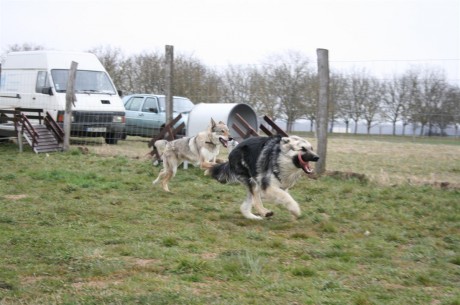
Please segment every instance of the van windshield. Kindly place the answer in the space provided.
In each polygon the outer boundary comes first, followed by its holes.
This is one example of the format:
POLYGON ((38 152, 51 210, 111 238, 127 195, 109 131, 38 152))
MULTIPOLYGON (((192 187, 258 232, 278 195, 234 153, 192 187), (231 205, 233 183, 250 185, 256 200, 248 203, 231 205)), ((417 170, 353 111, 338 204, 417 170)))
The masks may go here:
MULTIPOLYGON (((173 110, 174 112, 183 113, 188 113, 193 109, 194 105, 189 99, 180 97, 173 97, 173 110)), ((160 107, 163 112, 165 112, 165 97, 159 97, 160 107)))
MULTIPOLYGON (((111 82, 106 72, 101 71, 97 71, 77 70, 76 74, 75 87, 75 93, 89 93, 112 94, 116 94, 116 91, 111 82)), ((55 89, 58 92, 66 92, 66 89, 68 80, 69 70, 67 69, 55 69, 51 71, 52 79, 54 83, 55 89)))

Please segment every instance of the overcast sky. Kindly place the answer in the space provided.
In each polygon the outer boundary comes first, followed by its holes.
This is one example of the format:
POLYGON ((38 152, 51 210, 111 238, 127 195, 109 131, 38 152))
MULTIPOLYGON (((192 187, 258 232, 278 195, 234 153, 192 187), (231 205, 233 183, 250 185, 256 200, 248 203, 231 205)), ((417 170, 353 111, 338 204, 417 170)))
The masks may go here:
POLYGON ((13 44, 31 43, 43 46, 48 49, 84 51, 96 47, 109 45, 120 49, 127 55, 147 51, 164 50, 165 45, 173 45, 175 53, 192 55, 208 66, 225 66, 229 64, 259 64, 270 55, 283 54, 290 50, 302 52, 316 63, 316 48, 328 49, 332 69, 366 68, 371 74, 388 76, 408 69, 411 65, 440 68, 445 71, 448 80, 460 83, 460 0, 0 0, 0 49, 2 53, 13 44))

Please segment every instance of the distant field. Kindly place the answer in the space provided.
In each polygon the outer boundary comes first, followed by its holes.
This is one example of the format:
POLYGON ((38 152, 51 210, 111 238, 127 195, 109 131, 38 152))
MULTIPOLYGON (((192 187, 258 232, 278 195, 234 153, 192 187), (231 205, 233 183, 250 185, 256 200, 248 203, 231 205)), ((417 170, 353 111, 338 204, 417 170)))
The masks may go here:
POLYGON ((245 220, 238 210, 246 192, 240 185, 223 185, 206 177, 198 168, 180 169, 170 184, 172 194, 150 184, 159 171, 146 157, 148 143, 130 139, 112 147, 96 141, 82 150, 77 142, 69 152, 36 155, 29 150, 19 154, 14 144, 0 143, 0 305, 39 304, 83 304, 87 305, 122 304, 235 304, 240 304, 416 305, 460 305, 460 187, 460 146, 458 140, 412 139, 372 137, 330 137, 327 165, 329 171, 364 174, 368 179, 358 179, 351 175, 329 175, 316 179, 303 178, 290 192, 300 205, 304 215, 294 222, 284 208, 267 204, 275 213, 273 218, 261 221, 245 220))
MULTIPOLYGON (((372 181, 387 185, 406 183, 413 184, 438 184, 447 182, 452 187, 460 187, 460 139, 440 137, 427 137, 419 138, 405 137, 353 135, 333 135, 328 140, 327 171, 341 171, 358 173, 366 175, 372 181)), ((123 141, 118 145, 114 146, 100 145, 89 146, 89 149, 97 154, 106 155, 121 155, 131 158, 146 158, 146 154, 150 151, 147 146, 147 138, 128 137, 128 141, 123 141)), ((301 134, 308 139, 316 146, 316 142, 312 134, 301 134)), ((222 149, 221 153, 224 158, 227 150, 222 149)))
POLYGON ((351 171, 364 174, 374 181, 388 185, 405 183, 414 184, 438 184, 447 181, 451 186, 460 187, 460 139, 432 138, 418 138, 414 140, 410 137, 371 137, 362 136, 358 137, 332 137, 328 142, 328 170, 351 171))

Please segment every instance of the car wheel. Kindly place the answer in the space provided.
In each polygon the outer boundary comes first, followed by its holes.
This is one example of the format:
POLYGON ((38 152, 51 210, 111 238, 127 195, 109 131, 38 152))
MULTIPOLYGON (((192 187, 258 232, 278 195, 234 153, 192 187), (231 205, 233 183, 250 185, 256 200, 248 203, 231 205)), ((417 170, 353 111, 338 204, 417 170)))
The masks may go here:
POLYGON ((119 137, 117 137, 117 135, 113 133, 108 133, 110 134, 106 134, 105 141, 106 144, 114 145, 118 143, 119 137))

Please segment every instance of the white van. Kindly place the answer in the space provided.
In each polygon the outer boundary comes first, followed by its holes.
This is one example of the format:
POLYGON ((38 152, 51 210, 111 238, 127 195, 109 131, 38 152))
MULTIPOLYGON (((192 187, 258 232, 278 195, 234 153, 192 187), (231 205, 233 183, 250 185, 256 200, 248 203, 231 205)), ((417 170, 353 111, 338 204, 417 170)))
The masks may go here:
POLYGON ((25 52, 12 52, 8 54, 1 68, 0 81, 0 109, 29 108, 43 109, 44 113, 48 112, 59 124, 63 123, 64 113, 66 102, 66 89, 69 72, 72 60, 78 63, 75 84, 76 103, 72 108, 71 136, 84 137, 104 137, 107 144, 116 144, 118 140, 122 138, 125 131, 125 110, 121 99, 110 77, 96 56, 90 53, 76 52, 44 51, 27 51, 25 52))

